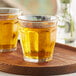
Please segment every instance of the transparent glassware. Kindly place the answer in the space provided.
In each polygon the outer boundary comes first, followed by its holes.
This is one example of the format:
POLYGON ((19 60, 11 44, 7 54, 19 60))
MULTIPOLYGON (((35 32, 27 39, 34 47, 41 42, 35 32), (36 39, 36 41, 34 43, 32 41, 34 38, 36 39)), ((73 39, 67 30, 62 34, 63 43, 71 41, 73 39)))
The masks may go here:
POLYGON ((20 16, 19 19, 21 24, 19 29, 20 33, 20 40, 23 52, 24 58, 25 61, 34 62, 47 62, 51 60, 52 60, 54 49, 56 38, 56 34, 57 22, 57 18, 54 16, 37 16, 31 15, 29 16, 20 16))
POLYGON ((76 27, 75 27, 73 18, 71 14, 70 7, 70 0, 66 0, 68 1, 62 0, 60 1, 61 8, 59 15, 58 13, 59 17, 58 28, 58 33, 57 31, 58 36, 57 39, 60 39, 62 42, 67 43, 73 43, 76 39, 76 33, 75 35, 76 31, 76 27), (64 2, 66 3, 62 2, 61 1, 66 1, 64 2))
POLYGON ((0 8, 0 52, 6 52, 11 51, 15 51, 17 47, 18 33, 18 28, 19 24, 18 17, 21 13, 20 9, 14 8, 0 8))

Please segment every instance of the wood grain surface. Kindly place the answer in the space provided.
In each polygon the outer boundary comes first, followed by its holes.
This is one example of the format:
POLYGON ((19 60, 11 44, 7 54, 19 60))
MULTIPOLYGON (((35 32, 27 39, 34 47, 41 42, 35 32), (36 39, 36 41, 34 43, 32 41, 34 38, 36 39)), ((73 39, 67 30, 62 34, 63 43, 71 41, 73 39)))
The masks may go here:
POLYGON ((4 53, 0 53, 0 70, 4 72, 15 74, 24 75, 33 75, 37 76, 42 75, 51 75, 64 74, 69 73, 76 72, 76 48, 61 44, 57 43, 56 44, 54 55, 54 57, 52 61, 45 63, 31 63, 23 60, 23 57, 21 47, 19 42, 18 45, 17 51, 4 53))

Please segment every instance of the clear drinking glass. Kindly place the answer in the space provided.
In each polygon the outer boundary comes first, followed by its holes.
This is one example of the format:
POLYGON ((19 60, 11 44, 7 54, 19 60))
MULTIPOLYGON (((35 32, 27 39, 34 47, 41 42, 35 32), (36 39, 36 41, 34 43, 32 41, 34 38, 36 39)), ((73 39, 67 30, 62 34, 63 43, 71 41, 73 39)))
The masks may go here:
POLYGON ((50 60, 52 60, 54 49, 56 38, 56 31, 57 25, 56 27, 57 23, 57 18, 54 16, 35 16, 29 15, 27 16, 21 16, 19 17, 20 23, 19 32, 20 30, 20 39, 23 52, 24 58, 25 61, 34 62, 46 62, 50 60))
POLYGON ((21 13, 21 11, 19 9, 15 8, 0 8, 0 52, 5 52, 12 51, 16 50, 17 46, 17 42, 18 32, 18 26, 19 24, 18 17, 21 13))

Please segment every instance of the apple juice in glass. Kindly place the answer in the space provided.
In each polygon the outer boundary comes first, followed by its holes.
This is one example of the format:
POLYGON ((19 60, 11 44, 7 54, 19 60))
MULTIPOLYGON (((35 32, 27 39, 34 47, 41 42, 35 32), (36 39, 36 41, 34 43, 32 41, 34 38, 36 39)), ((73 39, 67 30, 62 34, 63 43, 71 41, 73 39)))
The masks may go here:
POLYGON ((17 47, 17 43, 18 33, 18 26, 19 24, 18 17, 20 14, 20 10, 16 8, 0 8, 0 52, 6 52, 11 51, 15 51, 17 47))
POLYGON ((57 26, 55 25, 57 25, 57 21, 56 17, 52 16, 21 16, 19 17, 20 23, 20 28, 19 26, 20 35, 20 39, 23 52, 24 58, 24 60, 32 62, 46 62, 52 60, 54 49, 56 38, 56 30, 57 26))

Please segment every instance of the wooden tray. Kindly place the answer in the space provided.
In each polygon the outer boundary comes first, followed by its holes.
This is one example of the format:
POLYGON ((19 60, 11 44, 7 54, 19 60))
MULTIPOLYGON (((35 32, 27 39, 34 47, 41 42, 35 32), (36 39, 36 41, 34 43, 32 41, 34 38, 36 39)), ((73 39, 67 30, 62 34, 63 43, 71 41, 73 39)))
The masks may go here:
POLYGON ((18 43, 18 47, 17 51, 8 53, 0 53, 0 70, 4 72, 16 74, 29 75, 33 75, 37 76, 42 75, 53 75, 62 74, 76 72, 76 48, 61 44, 57 43, 56 44, 54 56, 54 59, 51 61, 47 63, 37 64, 39 63, 34 63, 26 62, 23 60, 22 53, 20 45, 20 43, 18 43))

